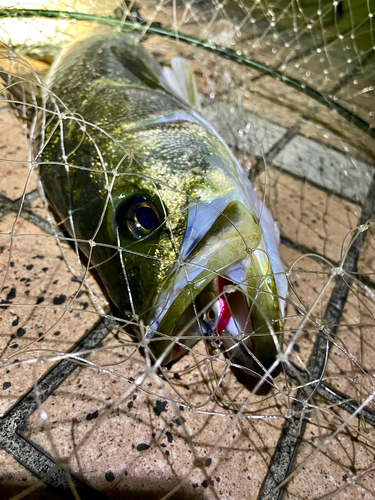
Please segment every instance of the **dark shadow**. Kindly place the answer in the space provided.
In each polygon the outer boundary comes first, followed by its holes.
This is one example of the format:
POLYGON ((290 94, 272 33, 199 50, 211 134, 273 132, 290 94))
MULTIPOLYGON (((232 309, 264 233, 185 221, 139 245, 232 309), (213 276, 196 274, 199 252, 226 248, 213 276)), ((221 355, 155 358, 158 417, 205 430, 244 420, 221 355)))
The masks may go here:
MULTIPOLYGON (((106 488, 101 491, 94 490, 89 487, 80 489, 79 494, 81 500, 103 500, 107 499, 116 500, 159 500, 167 494, 178 484, 178 480, 172 481, 166 481, 146 478, 130 478, 125 485, 123 480, 121 485, 116 485, 117 478, 106 488)), ((27 500, 70 500, 75 498, 71 491, 62 491, 61 488, 42 485, 23 497, 27 500)), ((15 496, 24 494, 32 485, 27 478, 20 478, 20 482, 14 483, 0 477, 0 498, 3 500, 9 500, 15 496), (24 484, 20 484, 23 480, 24 484)), ((196 492, 192 485, 188 483, 188 488, 194 491, 184 491, 182 486, 181 490, 172 495, 170 500, 194 500, 199 499, 204 500, 206 497, 202 484, 196 484, 196 492)))

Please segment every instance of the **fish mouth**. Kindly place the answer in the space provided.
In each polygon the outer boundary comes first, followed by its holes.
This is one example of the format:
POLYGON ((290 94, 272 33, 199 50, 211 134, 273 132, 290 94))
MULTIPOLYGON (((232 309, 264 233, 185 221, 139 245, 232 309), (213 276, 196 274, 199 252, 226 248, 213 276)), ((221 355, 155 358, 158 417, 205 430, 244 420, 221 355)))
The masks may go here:
POLYGON ((153 332, 150 336, 150 348, 158 364, 169 367, 187 353, 203 337, 214 347, 220 347, 229 361, 229 365, 239 381, 252 390, 258 385, 257 393, 267 393, 271 387, 270 376, 275 377, 280 371, 280 363, 276 363, 277 355, 281 351, 282 339, 282 324, 279 299, 269 258, 263 247, 262 233, 257 219, 240 201, 233 201, 225 208, 199 243, 164 285, 165 292, 158 298, 154 316, 162 319, 151 324, 153 332))

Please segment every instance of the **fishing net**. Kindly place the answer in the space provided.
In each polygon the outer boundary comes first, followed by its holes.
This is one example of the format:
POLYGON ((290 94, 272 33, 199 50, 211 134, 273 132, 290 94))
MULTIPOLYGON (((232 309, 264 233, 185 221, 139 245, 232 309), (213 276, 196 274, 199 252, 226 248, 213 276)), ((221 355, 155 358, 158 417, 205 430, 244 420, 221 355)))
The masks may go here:
POLYGON ((1 498, 129 498, 373 499, 375 489, 375 448, 374 255, 375 75, 375 5, 372 0, 130 1, 80 1, 20 3, 0 1, 1 73, 3 81, 0 93, 0 327, 1 356, 0 483, 1 498), (145 344, 134 338, 106 298, 90 264, 52 216, 38 186, 38 167, 30 145, 44 110, 28 96, 38 96, 53 57, 67 43, 101 25, 135 31, 158 63, 168 68, 173 57, 185 57, 195 74, 202 114, 225 139, 276 220, 281 234, 280 252, 289 284, 284 324, 283 369, 268 395, 255 394, 239 383, 221 349, 202 340, 172 368, 155 371, 141 351, 145 344))

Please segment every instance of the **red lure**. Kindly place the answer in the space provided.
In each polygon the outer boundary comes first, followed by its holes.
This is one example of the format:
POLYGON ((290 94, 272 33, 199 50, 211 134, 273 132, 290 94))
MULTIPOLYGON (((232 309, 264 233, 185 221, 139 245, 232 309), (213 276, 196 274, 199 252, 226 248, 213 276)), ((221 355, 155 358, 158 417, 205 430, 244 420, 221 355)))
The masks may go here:
MULTIPOLYGON (((216 328, 214 329, 214 333, 218 333, 224 330, 228 324, 231 318, 231 313, 228 305, 223 295, 221 295, 218 300, 219 307, 220 313, 216 328)), ((226 281, 225 279, 219 276, 218 281, 219 293, 222 294, 226 281)))

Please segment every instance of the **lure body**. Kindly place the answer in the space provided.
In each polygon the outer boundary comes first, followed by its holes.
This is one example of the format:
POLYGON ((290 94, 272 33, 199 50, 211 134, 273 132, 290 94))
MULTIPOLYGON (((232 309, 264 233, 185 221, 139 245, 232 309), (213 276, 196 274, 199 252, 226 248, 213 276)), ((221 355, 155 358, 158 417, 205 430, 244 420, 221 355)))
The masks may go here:
POLYGON ((282 341, 282 315, 287 287, 278 253, 278 231, 268 211, 262 204, 229 148, 213 128, 180 98, 174 94, 160 68, 138 42, 129 35, 110 33, 93 36, 69 46, 52 65, 45 94, 46 114, 35 149, 40 165, 40 177, 47 199, 57 217, 95 267, 110 298, 135 328, 140 319, 146 325, 151 353, 164 366, 176 361, 205 334, 211 334, 203 318, 207 302, 200 300, 207 291, 220 303, 221 311, 215 334, 220 335, 228 357, 251 375, 262 373, 272 364, 282 341))

